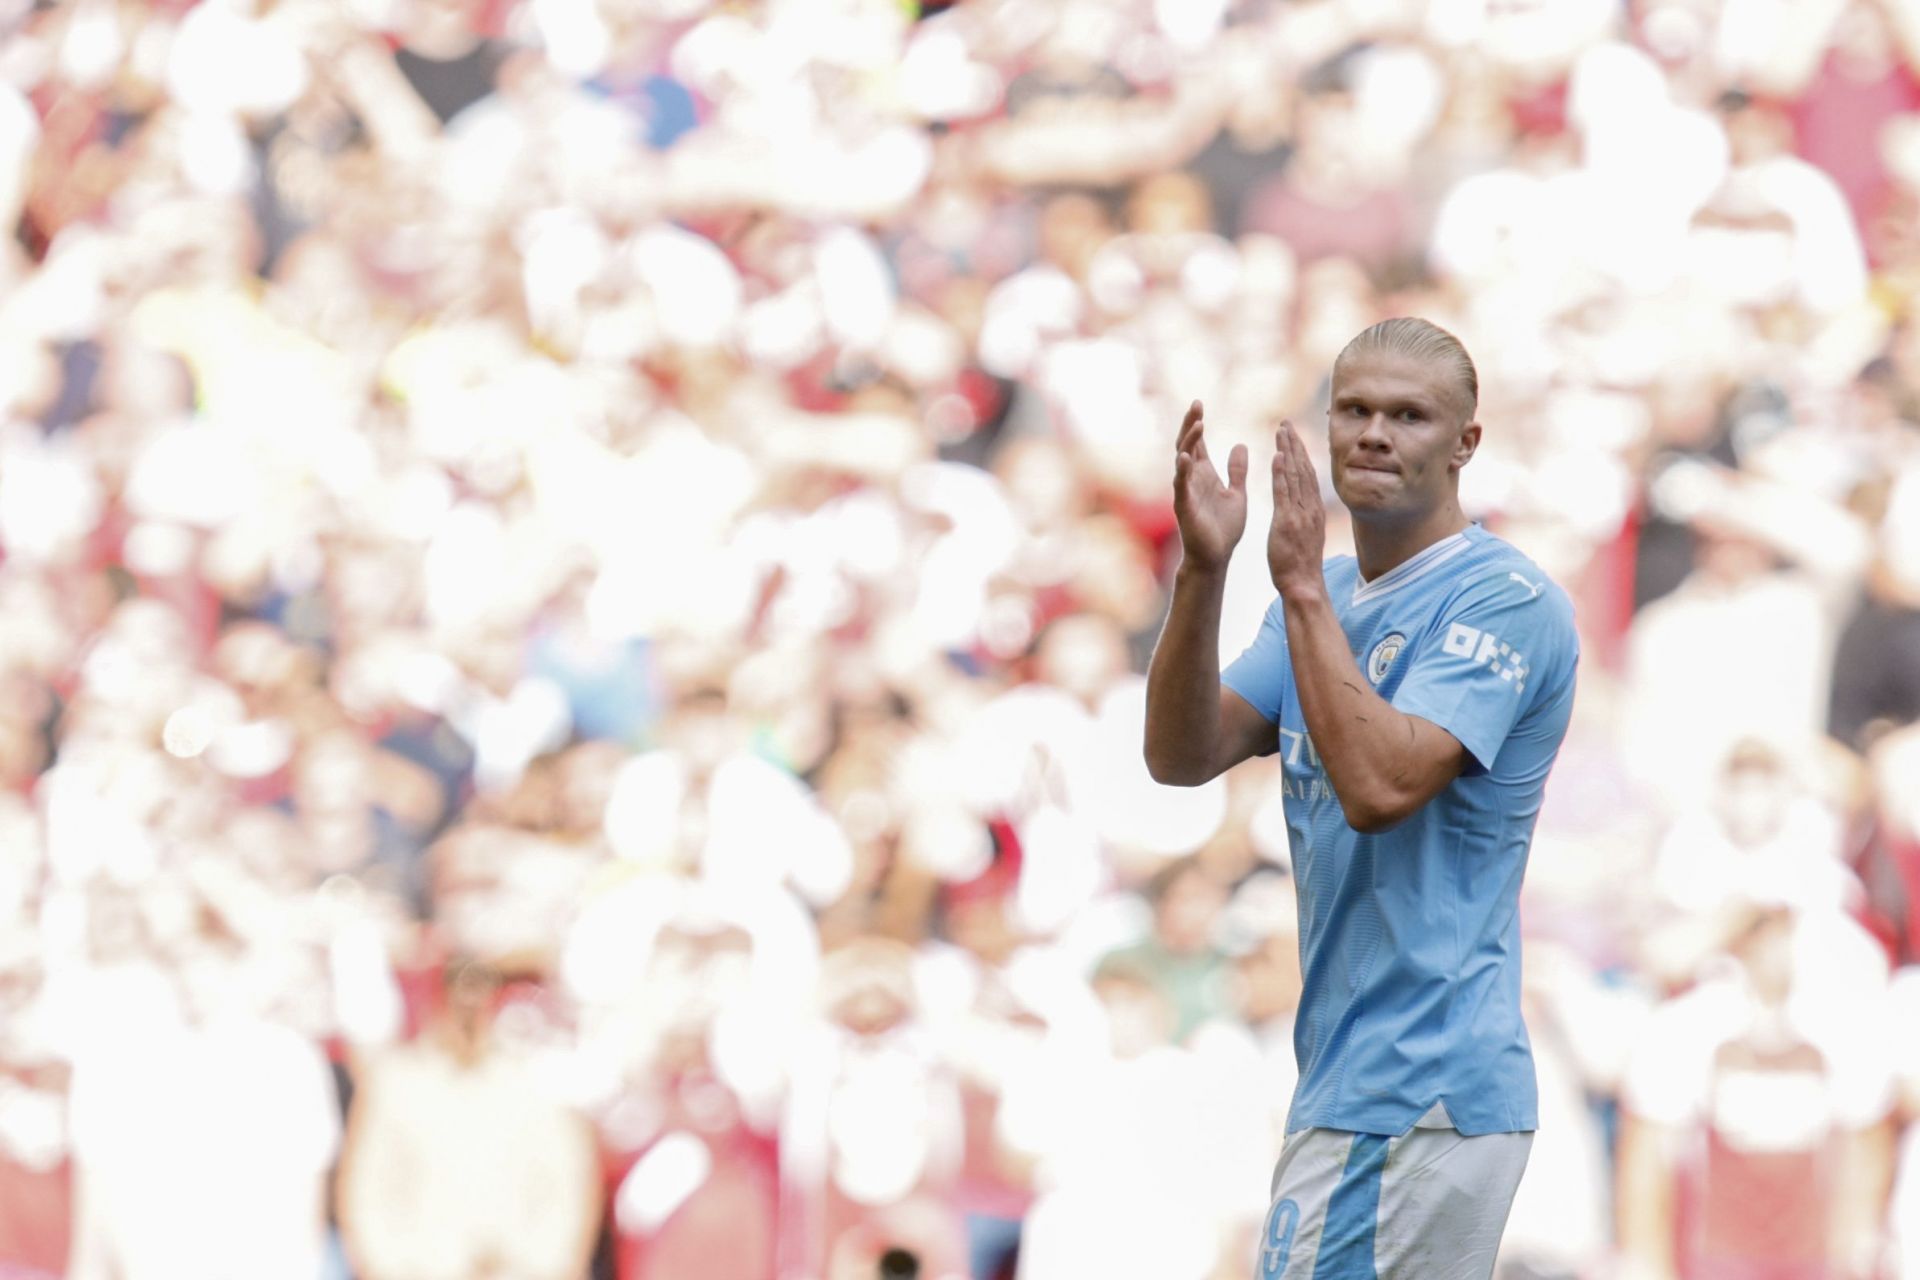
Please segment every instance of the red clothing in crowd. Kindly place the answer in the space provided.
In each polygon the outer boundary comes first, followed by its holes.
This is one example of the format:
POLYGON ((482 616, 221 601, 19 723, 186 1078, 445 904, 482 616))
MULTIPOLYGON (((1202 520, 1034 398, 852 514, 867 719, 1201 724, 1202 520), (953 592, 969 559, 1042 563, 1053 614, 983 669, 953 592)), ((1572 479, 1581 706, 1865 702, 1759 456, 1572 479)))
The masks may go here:
POLYGON ((1777 1087, 1801 1083, 1815 1096, 1826 1089, 1829 1066, 1818 1048, 1798 1041, 1767 1052, 1739 1043, 1723 1046, 1715 1058, 1708 1111, 1691 1163, 1682 1170, 1679 1185, 1679 1273, 1691 1280, 1828 1280, 1832 1203, 1839 1134, 1814 1118, 1790 1115, 1773 1106, 1764 1117, 1741 1113, 1731 1126, 1714 1116, 1715 1111, 1733 1114, 1724 1100, 1729 1086, 1740 1088, 1740 1081, 1763 1080, 1777 1087))
POLYGON ((52 1280, 65 1274, 68 1259, 72 1206, 70 1167, 65 1161, 50 1170, 35 1170, 0 1156, 0 1280, 52 1280))
MULTIPOLYGON (((617 1268, 620 1280, 703 1280, 710 1276, 737 1277, 741 1280, 772 1280, 774 1269, 778 1190, 777 1145, 772 1138, 754 1133, 736 1119, 733 1124, 700 1134, 713 1164, 703 1183, 656 1230, 642 1231, 616 1221, 617 1268)), ((615 1165, 622 1177, 645 1155, 644 1151, 615 1165)))
MULTIPOLYGON (((1812 82, 1787 107, 1795 128, 1798 154, 1830 175, 1851 206, 1857 227, 1866 228, 1884 211, 1893 193, 1881 148, 1882 127, 1894 117, 1920 110, 1920 80, 1904 62, 1893 61, 1882 75, 1869 79, 1856 79, 1837 55, 1830 53, 1812 82)), ((1871 258, 1875 247, 1870 237, 1866 247, 1871 258)))

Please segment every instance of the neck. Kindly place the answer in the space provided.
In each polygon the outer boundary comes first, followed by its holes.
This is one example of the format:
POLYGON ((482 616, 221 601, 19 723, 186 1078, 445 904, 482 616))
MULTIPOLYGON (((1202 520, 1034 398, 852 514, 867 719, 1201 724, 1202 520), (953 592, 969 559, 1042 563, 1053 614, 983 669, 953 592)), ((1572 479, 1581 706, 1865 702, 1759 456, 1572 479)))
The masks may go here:
POLYGON ((1428 547, 1465 529, 1470 524, 1455 499, 1425 517, 1408 523, 1366 520, 1356 516, 1353 527, 1356 555, 1363 581, 1373 581, 1428 547))
POLYGON ((481 43, 481 36, 468 26, 464 16, 457 14, 447 15, 433 13, 416 22, 407 32, 403 40, 404 46, 417 55, 435 60, 448 61, 465 56, 481 43))

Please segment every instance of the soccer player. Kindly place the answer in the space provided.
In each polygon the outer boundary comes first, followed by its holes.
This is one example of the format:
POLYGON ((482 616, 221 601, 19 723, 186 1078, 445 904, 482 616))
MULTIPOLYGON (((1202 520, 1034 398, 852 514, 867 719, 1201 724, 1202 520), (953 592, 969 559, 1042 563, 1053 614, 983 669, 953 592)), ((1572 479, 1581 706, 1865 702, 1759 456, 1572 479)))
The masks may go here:
POLYGON ((1299 911, 1304 989, 1294 1028, 1299 1072, 1259 1255, 1259 1280, 1486 1280, 1536 1128, 1536 1091, 1529 1041, 1522 1020, 1518 893, 1546 778, 1569 722, 1578 649, 1569 600, 1527 557, 1462 514, 1457 479, 1479 444, 1476 370, 1457 338, 1427 321, 1401 317, 1367 328, 1339 354, 1333 372, 1328 428, 1334 489, 1352 513, 1357 556, 1324 561, 1324 509, 1314 468, 1290 422, 1277 431, 1266 560, 1278 594, 1251 645, 1221 673, 1217 646, 1225 570, 1246 523, 1247 449, 1232 449, 1223 485, 1204 445, 1202 405, 1193 403, 1179 432, 1173 487, 1183 550, 1170 615, 1150 664, 1144 755, 1159 782, 1196 786, 1251 756, 1280 754, 1299 911))

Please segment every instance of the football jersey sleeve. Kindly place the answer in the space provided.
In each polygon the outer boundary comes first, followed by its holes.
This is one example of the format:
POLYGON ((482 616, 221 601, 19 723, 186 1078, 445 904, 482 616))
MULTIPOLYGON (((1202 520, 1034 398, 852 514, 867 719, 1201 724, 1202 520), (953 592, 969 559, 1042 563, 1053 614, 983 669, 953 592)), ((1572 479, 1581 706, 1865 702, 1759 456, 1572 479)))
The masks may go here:
POLYGON ((1549 683, 1556 687, 1570 675, 1578 651, 1570 604, 1557 588, 1529 566, 1525 572, 1499 567, 1470 582, 1450 600, 1413 654, 1413 663, 1391 701, 1394 708, 1437 724, 1458 740, 1481 770, 1489 769, 1519 717, 1549 683))
POLYGON ((1278 724, 1286 685, 1290 677, 1290 664, 1281 599, 1277 597, 1268 607, 1253 641, 1222 673, 1220 681, 1236 693, 1270 722, 1278 724))

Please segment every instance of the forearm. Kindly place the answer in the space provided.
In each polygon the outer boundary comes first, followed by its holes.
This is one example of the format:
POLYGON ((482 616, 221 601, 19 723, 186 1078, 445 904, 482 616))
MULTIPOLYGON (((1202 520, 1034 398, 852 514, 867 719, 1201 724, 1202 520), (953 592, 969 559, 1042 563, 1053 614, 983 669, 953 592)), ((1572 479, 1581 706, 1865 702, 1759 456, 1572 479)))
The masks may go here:
POLYGON ((419 160, 441 131, 431 111, 403 77, 388 54, 372 42, 355 39, 335 55, 332 71, 342 94, 365 125, 377 148, 394 159, 419 160))
POLYGON ((1838 1274, 1845 1277, 1870 1276, 1879 1253, 1880 1231, 1893 1179, 1895 1160, 1895 1136, 1892 1122, 1885 1121, 1865 1129, 1846 1133, 1833 1204, 1831 1255, 1838 1274))
POLYGON ((1632 1280, 1672 1280, 1674 1251, 1673 1171, 1668 1152, 1669 1135, 1659 1127, 1629 1116, 1623 1124, 1618 1145, 1616 1198, 1617 1236, 1624 1273, 1632 1280))
POLYGON ((1164 783, 1190 785, 1209 780, 1221 733, 1218 645, 1226 571, 1184 563, 1178 568, 1169 615, 1149 665, 1145 725, 1145 758, 1153 778, 1164 783))
POLYGON ((1312 746, 1350 823, 1362 831, 1390 824, 1417 774, 1413 720, 1375 693, 1354 662, 1347 638, 1323 589, 1290 589, 1283 597, 1288 643, 1299 702, 1312 746))

